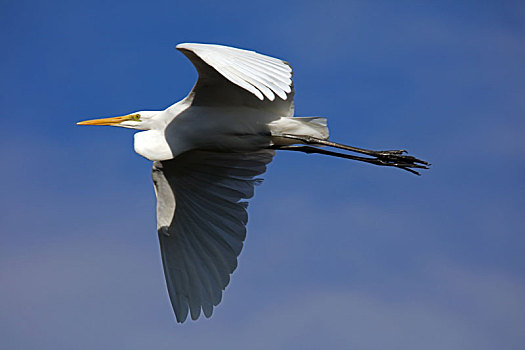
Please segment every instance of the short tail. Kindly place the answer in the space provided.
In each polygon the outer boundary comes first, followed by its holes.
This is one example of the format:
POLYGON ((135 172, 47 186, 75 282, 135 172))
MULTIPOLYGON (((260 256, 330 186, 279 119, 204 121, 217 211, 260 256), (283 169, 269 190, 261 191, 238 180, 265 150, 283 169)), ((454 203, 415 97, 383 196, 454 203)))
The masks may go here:
POLYGON ((281 135, 287 135, 308 136, 323 140, 328 140, 329 136, 329 130, 327 124, 327 119, 322 117, 284 117, 270 124, 274 144, 278 145, 283 145, 295 143, 290 140, 279 137, 281 135))
POLYGON ((328 140, 329 136, 329 130, 327 124, 327 119, 322 117, 298 117, 293 119, 299 120, 303 125, 314 132, 308 135, 322 139, 328 140), (320 135, 318 136, 314 136, 313 133, 320 135))

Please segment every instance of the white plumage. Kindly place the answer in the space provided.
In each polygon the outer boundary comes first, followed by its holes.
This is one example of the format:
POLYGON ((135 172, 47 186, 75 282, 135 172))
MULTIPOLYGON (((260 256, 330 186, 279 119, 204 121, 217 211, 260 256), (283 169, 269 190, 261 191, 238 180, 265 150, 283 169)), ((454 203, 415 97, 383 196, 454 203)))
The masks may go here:
POLYGON ((211 44, 181 44, 176 47, 187 56, 197 69, 199 77, 194 87, 186 98, 162 111, 142 111, 119 117, 90 120, 78 123, 82 125, 111 125, 142 130, 134 136, 134 147, 136 152, 153 161, 153 178, 157 201, 157 227, 168 292, 178 322, 184 322, 189 312, 194 321, 203 312, 206 317, 210 317, 214 307, 220 303, 224 288, 228 285, 231 273, 235 270, 246 233, 247 213, 247 200, 254 195, 254 186, 261 181, 257 177, 265 172, 274 155, 274 149, 296 150, 309 153, 318 153, 359 160, 379 165, 395 166, 412 172, 411 168, 423 168, 426 163, 409 156, 402 156, 400 151, 368 151, 328 141, 328 131, 325 118, 313 117, 300 118, 294 117, 292 70, 287 62, 251 51, 211 44), (371 158, 357 157, 303 145, 324 145, 375 156, 371 158))
POLYGON ((256 53, 256 52, 218 45, 200 44, 180 44, 176 47, 184 53, 190 52, 196 55, 214 69, 231 82, 249 91, 262 100, 266 97, 268 100, 273 101, 276 95, 285 101, 287 97, 286 94, 291 92, 292 77, 292 69, 287 63, 281 60, 256 53))

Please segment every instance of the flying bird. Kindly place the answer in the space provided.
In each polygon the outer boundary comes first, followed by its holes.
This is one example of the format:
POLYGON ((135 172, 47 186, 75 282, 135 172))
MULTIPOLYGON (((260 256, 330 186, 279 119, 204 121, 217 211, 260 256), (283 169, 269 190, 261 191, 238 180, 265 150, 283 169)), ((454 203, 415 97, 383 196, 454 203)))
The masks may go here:
POLYGON ((409 155, 403 150, 375 151, 348 146, 331 141, 325 117, 294 117, 294 91, 291 66, 285 61, 247 50, 212 44, 183 43, 176 46, 194 65, 198 73, 198 80, 187 97, 164 110, 156 111, 140 111, 118 117, 81 121, 77 125, 107 125, 142 130, 134 135, 134 148, 137 153, 154 162, 152 174, 157 201, 157 226, 165 277, 169 296, 177 321, 183 323, 189 314, 193 320, 197 320, 202 312, 208 319, 218 304, 234 270, 246 236, 247 202, 254 194, 254 187, 262 181, 257 177, 264 173, 276 150, 282 150, 321 154, 350 159, 382 166, 396 167, 418 175, 417 169, 427 169, 428 163, 409 155), (348 151, 360 154, 352 155, 348 151))

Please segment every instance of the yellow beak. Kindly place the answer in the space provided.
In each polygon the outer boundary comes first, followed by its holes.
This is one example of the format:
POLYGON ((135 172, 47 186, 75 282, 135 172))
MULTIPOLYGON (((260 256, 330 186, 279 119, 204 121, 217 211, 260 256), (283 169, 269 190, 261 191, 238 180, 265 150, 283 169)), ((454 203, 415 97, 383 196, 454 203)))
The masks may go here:
POLYGON ((117 125, 125 121, 134 120, 138 120, 140 115, 136 114, 131 114, 123 116, 106 118, 99 119, 95 119, 83 121, 76 123, 78 125, 117 125))

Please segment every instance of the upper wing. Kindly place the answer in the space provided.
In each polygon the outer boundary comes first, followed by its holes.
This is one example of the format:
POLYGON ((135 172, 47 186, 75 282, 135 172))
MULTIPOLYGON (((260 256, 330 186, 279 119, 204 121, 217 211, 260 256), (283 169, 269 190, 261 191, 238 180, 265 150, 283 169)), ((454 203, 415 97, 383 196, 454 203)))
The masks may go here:
POLYGON ((184 322, 189 310, 193 321, 199 317, 201 309, 206 317, 210 317, 214 307, 221 302, 222 292, 229 282, 229 276, 237 267, 237 257, 240 253, 246 233, 247 213, 247 202, 242 200, 253 197, 254 186, 262 180, 254 178, 265 172, 266 166, 272 159, 275 151, 263 150, 251 153, 223 153, 203 151, 189 151, 171 160, 153 163, 153 177, 157 198, 157 224, 165 276, 171 302, 178 322, 184 322))
POLYGON ((287 62, 251 51, 219 45, 185 43, 177 45, 177 49, 186 55, 197 69, 199 76, 198 80, 192 91, 187 98, 195 105, 215 106, 226 105, 240 105, 268 109, 283 116, 293 116, 293 97, 294 93, 292 79, 292 68, 287 62))

